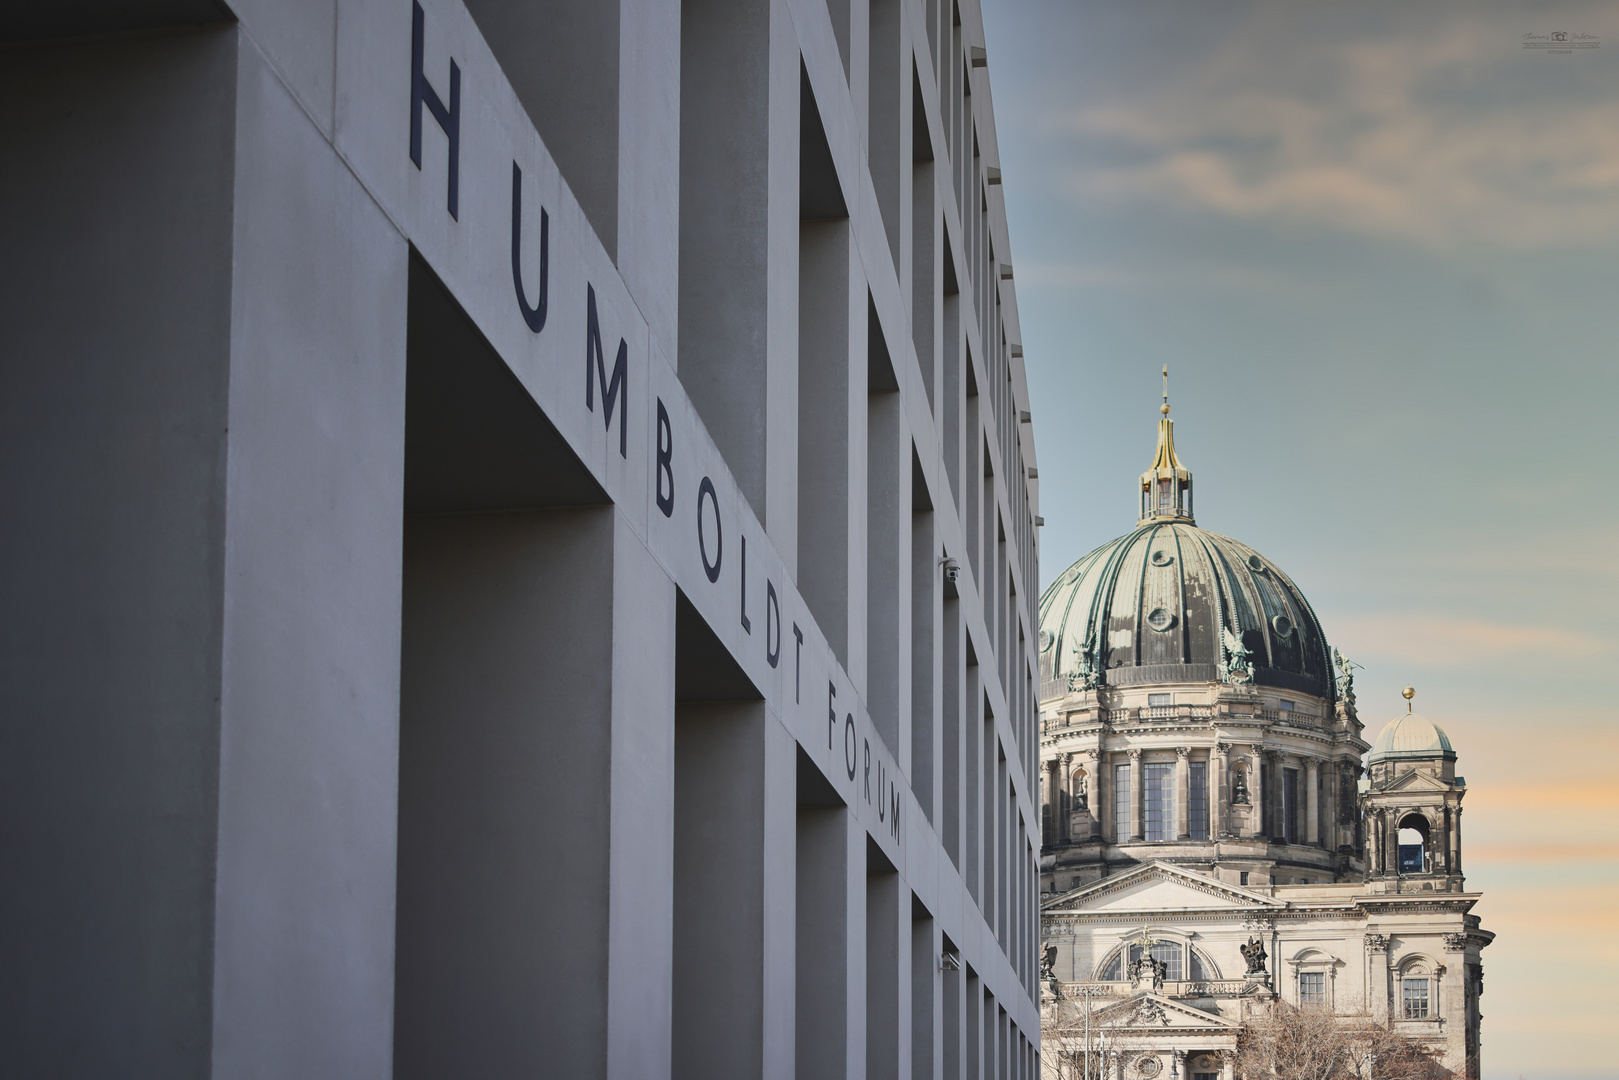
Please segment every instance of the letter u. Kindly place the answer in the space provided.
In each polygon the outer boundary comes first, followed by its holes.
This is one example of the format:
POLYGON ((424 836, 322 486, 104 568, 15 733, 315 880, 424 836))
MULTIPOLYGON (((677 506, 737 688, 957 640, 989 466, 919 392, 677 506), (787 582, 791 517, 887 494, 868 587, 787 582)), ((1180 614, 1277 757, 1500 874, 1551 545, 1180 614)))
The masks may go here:
POLYGON ((537 335, 543 328, 547 319, 548 294, 548 214, 542 204, 541 209, 539 275, 539 297, 535 307, 528 305, 522 278, 521 259, 521 170, 514 159, 512 169, 511 267, 515 290, 521 313, 530 330, 537 335))

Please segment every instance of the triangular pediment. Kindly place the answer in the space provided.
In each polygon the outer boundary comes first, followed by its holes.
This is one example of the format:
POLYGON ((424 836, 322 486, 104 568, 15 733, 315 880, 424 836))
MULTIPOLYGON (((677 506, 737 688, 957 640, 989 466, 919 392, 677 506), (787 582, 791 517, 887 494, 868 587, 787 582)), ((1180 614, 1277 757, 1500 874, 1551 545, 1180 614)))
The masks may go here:
POLYGON ((1380 790, 1389 791, 1424 792, 1424 791, 1441 792, 1450 790, 1452 785, 1430 774, 1413 770, 1405 773, 1380 790))
POLYGON ((1144 991, 1125 1000, 1101 1009, 1095 1016, 1095 1021, 1108 1028, 1132 1030, 1195 1029, 1226 1031, 1237 1029, 1239 1025, 1214 1014, 1181 1003, 1155 993, 1144 991))
POLYGON ((1041 908, 1045 913, 1126 911, 1143 912, 1198 910, 1226 910, 1258 907, 1275 908, 1286 906, 1282 902, 1254 891, 1221 882, 1209 876, 1162 862, 1155 862, 1087 885, 1047 901, 1041 908))

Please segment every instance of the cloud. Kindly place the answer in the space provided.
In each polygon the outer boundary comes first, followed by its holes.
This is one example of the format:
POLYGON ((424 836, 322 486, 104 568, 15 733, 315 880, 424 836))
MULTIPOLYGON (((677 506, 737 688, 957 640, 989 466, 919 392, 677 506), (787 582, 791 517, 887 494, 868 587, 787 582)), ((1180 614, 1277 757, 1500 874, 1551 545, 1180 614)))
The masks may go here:
POLYGON ((1357 657, 1393 659, 1423 667, 1448 668, 1527 656, 1589 657, 1612 651, 1609 641, 1563 628, 1514 624, 1413 612, 1389 612, 1338 617, 1333 624, 1335 641, 1341 642, 1346 654, 1357 657))
POLYGON ((1534 845, 1470 845, 1467 851, 1468 863, 1475 865, 1481 862, 1516 864, 1531 863, 1589 863, 1595 861, 1619 861, 1619 844, 1538 844, 1534 845))
POLYGON ((1260 28, 1232 34, 1229 45, 1159 87, 1123 102, 1090 104, 1049 118, 1047 131, 1080 137, 1086 161, 1068 175, 1069 190, 1086 201, 1154 203, 1225 217, 1400 238, 1436 250, 1611 245, 1619 236, 1619 101, 1612 92, 1553 103, 1532 94, 1488 97, 1465 92, 1486 76, 1510 77, 1509 65, 1526 62, 1516 48, 1518 31, 1504 21, 1454 24, 1435 33, 1343 42, 1331 35, 1280 42, 1260 28), (1289 50, 1289 63, 1273 63, 1278 48, 1289 50))
POLYGON ((1019 262, 1016 272, 1020 287, 1056 286, 1066 288, 1130 288, 1144 286, 1150 283, 1146 275, 1108 266, 1039 262, 1019 262))
MULTIPOLYGON (((1619 810, 1619 787, 1609 782, 1599 783, 1565 783, 1538 785, 1493 785, 1468 790, 1467 801, 1470 809, 1493 809, 1511 807, 1535 807, 1538 816, 1553 812, 1609 811, 1619 810)), ((1614 856, 1619 856, 1619 845, 1602 845, 1614 856)))

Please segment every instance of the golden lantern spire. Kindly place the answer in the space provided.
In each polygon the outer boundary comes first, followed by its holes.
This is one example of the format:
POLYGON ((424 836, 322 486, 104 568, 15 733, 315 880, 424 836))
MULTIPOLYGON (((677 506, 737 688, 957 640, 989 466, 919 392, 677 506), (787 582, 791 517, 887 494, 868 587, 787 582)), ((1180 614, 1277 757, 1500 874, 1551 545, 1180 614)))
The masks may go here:
POLYGON ((1163 400, 1161 406, 1156 453, 1152 466, 1140 478, 1140 524, 1158 521, 1180 521, 1192 523, 1192 474, 1179 461, 1174 445, 1173 420, 1169 419, 1168 370, 1166 364, 1163 369, 1163 400))

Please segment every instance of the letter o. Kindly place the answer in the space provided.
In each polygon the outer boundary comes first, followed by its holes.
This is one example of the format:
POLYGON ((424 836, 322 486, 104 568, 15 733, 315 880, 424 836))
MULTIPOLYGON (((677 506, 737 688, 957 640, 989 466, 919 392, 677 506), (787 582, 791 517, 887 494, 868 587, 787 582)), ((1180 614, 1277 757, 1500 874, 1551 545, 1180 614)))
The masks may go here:
POLYGON ((846 715, 845 738, 846 762, 847 777, 852 781, 856 775, 857 767, 857 749, 854 720, 852 714, 846 715))
POLYGON ((706 575, 711 584, 717 582, 720 574, 723 551, 723 534, 715 489, 710 477, 704 476, 700 483, 697 510, 697 525, 700 553, 706 575), (703 525, 703 507, 705 498, 712 504, 716 527, 716 549, 713 561, 710 565, 706 549, 706 538, 703 525))

